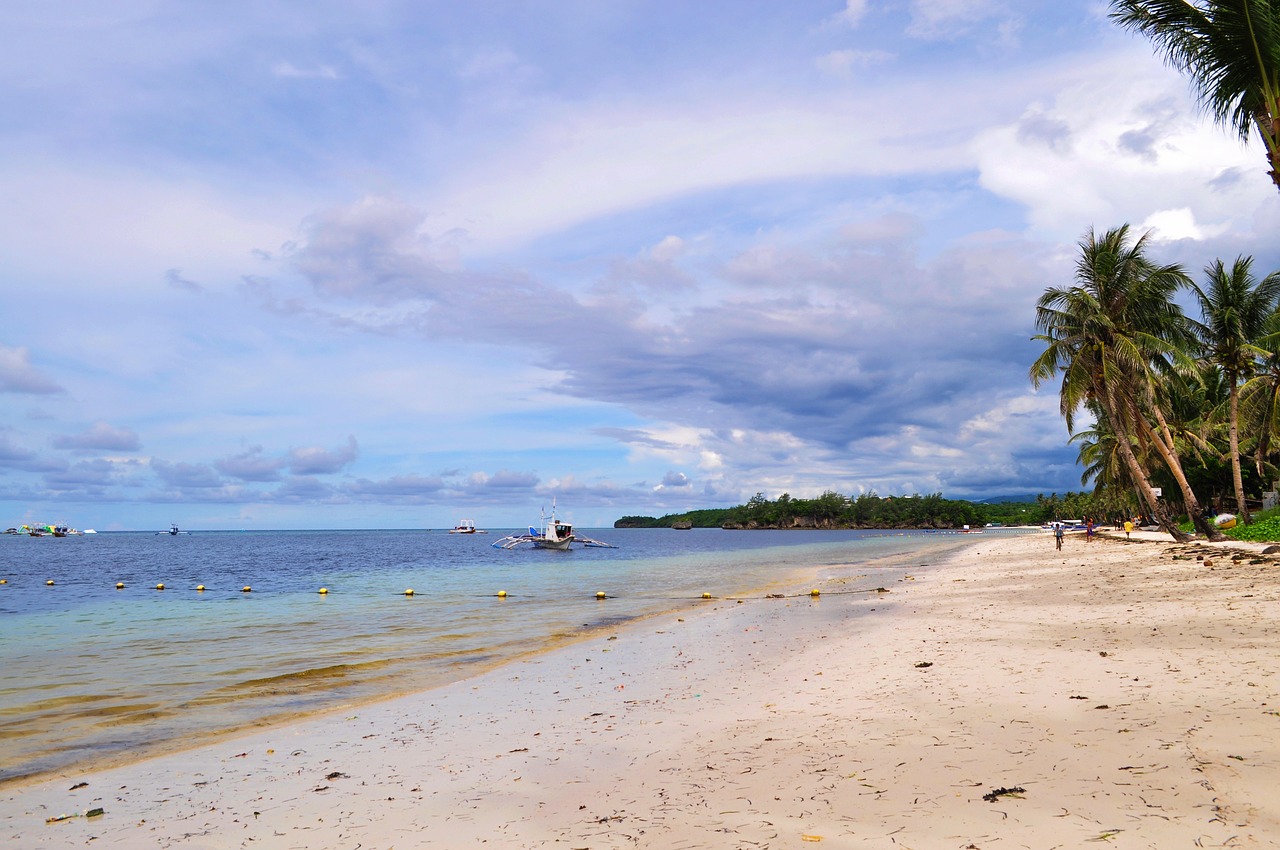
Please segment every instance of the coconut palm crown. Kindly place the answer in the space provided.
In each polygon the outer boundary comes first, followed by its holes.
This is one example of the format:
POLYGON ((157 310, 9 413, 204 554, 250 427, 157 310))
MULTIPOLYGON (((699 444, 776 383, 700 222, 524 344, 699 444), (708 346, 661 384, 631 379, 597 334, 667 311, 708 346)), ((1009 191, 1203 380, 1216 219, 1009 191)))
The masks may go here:
POLYGON ((1167 63, 1188 76, 1202 106, 1219 123, 1234 128, 1245 141, 1256 128, 1265 143, 1271 179, 1280 189, 1280 0, 1110 0, 1110 18, 1124 28, 1146 35, 1167 63))

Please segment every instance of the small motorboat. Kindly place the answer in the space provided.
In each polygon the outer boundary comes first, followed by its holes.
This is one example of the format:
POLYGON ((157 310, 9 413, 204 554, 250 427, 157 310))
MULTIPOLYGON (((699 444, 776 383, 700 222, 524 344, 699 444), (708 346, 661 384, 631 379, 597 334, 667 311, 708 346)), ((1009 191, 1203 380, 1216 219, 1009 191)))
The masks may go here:
POLYGON ((176 523, 171 525, 171 527, 169 531, 155 532, 156 536, 166 535, 173 536, 190 534, 189 531, 180 530, 178 525, 176 523))
POLYGON ((455 534, 487 534, 487 531, 476 528, 474 521, 469 519, 463 519, 448 533, 455 534))

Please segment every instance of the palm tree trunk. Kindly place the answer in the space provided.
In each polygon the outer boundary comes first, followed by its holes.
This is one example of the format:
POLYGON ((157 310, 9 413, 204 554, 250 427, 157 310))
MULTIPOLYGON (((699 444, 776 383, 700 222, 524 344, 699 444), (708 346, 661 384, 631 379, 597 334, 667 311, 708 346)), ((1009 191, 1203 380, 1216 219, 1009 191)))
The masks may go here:
MULTIPOLYGON (((1164 509, 1154 491, 1145 470, 1141 466, 1133 452, 1130 435, 1109 388, 1103 406, 1116 436, 1117 448, 1132 477, 1132 482, 1151 513, 1164 530, 1180 543, 1190 542, 1194 538, 1181 530, 1164 509)), ((1136 418, 1145 425, 1145 419, 1136 418)), ((1160 443, 1157 437, 1154 442, 1160 443)))
POLYGON ((1230 380, 1229 389, 1229 449, 1238 515, 1242 524, 1247 525, 1251 522, 1250 516, 1245 499, 1238 443, 1238 387, 1233 375, 1227 375, 1230 380))
POLYGON ((1150 425, 1140 411, 1135 411, 1135 420, 1141 428, 1146 430, 1162 459, 1177 483, 1182 493, 1185 508, 1196 529, 1211 541, 1221 541, 1226 539, 1220 530, 1204 518, 1198 501, 1187 480, 1174 446, 1172 433, 1157 404, 1152 406, 1152 412, 1157 421, 1159 433, 1153 432, 1150 425))

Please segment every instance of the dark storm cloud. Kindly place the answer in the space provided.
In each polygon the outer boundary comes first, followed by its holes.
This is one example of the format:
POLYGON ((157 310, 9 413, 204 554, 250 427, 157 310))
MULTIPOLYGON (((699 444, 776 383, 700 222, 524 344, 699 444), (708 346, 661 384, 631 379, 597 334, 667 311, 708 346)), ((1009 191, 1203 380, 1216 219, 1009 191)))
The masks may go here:
MULTIPOLYGON (((576 397, 620 405, 642 416, 723 433, 736 429, 791 435, 802 443, 832 451, 908 432, 937 447, 963 447, 957 426, 1012 397, 1027 394, 1026 366, 1038 352, 1031 342, 1034 300, 1055 278, 1045 248, 999 233, 977 234, 927 258, 915 244, 921 228, 897 213, 841 229, 823 251, 775 246, 749 248, 703 274, 701 299, 687 307, 676 301, 665 312, 609 280, 581 295, 524 275, 449 273, 403 252, 413 249, 405 235, 414 231, 413 219, 398 208, 393 214, 326 218, 322 246, 328 268, 352 270, 340 286, 313 263, 298 264, 319 294, 383 305, 399 297, 401 310, 369 331, 410 330, 434 339, 451 336, 531 349, 537 364, 563 375, 555 390, 576 397)), ((625 442, 661 448, 661 440, 617 428, 600 432, 625 442)), ((793 450, 774 449, 752 462, 796 462, 793 450)), ((936 457, 911 462, 937 471, 936 457)), ((297 253, 312 257, 310 244, 297 253)))

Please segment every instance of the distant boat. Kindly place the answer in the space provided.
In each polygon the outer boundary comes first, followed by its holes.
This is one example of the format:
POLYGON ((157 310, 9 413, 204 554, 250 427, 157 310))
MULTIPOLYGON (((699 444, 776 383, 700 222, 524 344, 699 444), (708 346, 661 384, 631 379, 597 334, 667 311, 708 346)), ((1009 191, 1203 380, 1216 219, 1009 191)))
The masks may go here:
POLYGON ((17 527, 10 527, 5 530, 5 534, 17 535, 19 533, 17 527))
POLYGON ((488 532, 484 530, 477 529, 473 520, 467 519, 463 519, 448 533, 455 534, 487 534, 488 532))
POLYGON ((527 534, 513 535, 497 540, 491 545, 496 548, 513 549, 525 544, 531 545, 535 548, 562 551, 569 551, 572 543, 577 542, 583 547, 602 548, 617 548, 615 546, 574 533, 572 525, 558 520, 555 513, 556 509, 554 499, 551 515, 543 513, 541 528, 529 527, 527 534))
POLYGON ((175 536, 189 534, 191 533, 188 531, 179 530, 178 524, 172 524, 170 530, 166 532, 164 531, 154 533, 158 536, 165 535, 175 536))

